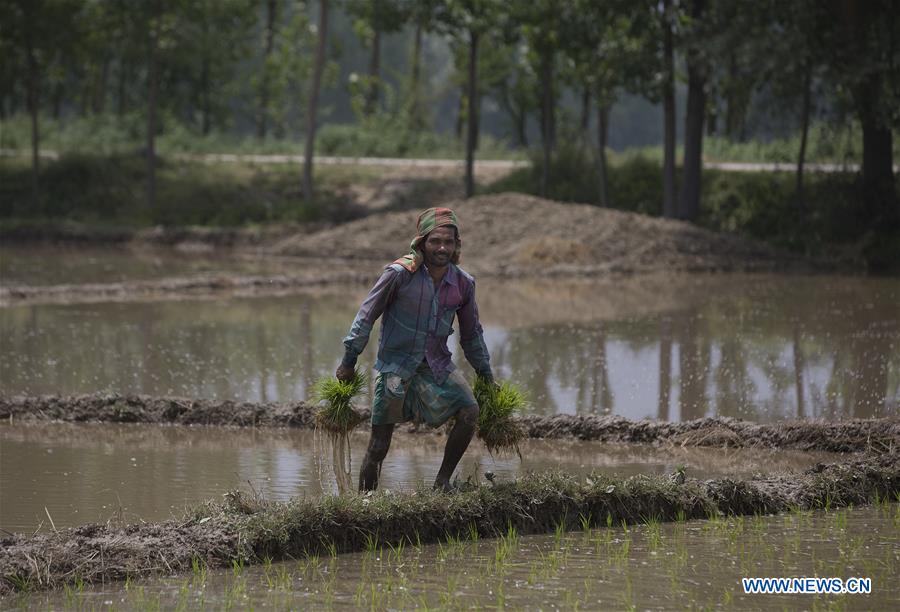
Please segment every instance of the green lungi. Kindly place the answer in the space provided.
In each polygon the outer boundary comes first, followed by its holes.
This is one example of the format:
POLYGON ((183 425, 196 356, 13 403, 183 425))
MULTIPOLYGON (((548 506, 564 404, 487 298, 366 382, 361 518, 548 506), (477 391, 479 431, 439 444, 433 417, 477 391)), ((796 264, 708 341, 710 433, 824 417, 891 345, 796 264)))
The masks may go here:
POLYGON ((450 373, 443 384, 438 384, 427 362, 423 361, 409 380, 404 381, 394 373, 383 373, 377 376, 372 414, 372 425, 378 425, 400 423, 413 420, 426 423, 434 427, 440 426, 456 414, 462 408, 477 405, 472 389, 458 369, 450 373))

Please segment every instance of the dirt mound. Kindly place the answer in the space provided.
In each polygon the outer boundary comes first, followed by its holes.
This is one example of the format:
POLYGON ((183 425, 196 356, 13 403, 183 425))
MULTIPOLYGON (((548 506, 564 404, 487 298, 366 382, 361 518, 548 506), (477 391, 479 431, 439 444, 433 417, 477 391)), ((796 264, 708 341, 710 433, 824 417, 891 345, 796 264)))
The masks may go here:
MULTIPOLYGON (((786 268, 801 263, 796 257, 748 240, 702 229, 685 222, 657 218, 587 205, 560 203, 515 193, 505 193, 446 203, 459 215, 463 244, 462 261, 464 267, 478 273, 517 275, 549 273, 626 273, 660 271, 772 270, 786 268)), ((373 259, 387 262, 405 253, 413 234, 418 210, 377 214, 311 234, 290 237, 273 244, 272 251, 284 255, 313 255, 327 253, 346 259, 373 259)))

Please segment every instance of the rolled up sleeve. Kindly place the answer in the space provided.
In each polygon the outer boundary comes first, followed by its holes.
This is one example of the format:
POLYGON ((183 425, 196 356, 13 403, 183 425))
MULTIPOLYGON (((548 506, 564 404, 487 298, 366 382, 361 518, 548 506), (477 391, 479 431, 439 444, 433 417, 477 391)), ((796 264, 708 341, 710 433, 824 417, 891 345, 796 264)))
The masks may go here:
POLYGON ((467 297, 457 313, 460 327, 460 344, 467 360, 479 376, 492 378, 492 372, 490 364, 490 357, 483 336, 483 329, 480 323, 475 295, 475 285, 473 280, 470 286, 467 297))
POLYGON ((366 347, 375 322, 383 313, 395 294, 397 285, 402 273, 391 267, 387 267, 368 294, 355 317, 348 334, 343 340, 345 352, 342 362, 343 366, 351 367, 355 366, 359 355, 366 347))

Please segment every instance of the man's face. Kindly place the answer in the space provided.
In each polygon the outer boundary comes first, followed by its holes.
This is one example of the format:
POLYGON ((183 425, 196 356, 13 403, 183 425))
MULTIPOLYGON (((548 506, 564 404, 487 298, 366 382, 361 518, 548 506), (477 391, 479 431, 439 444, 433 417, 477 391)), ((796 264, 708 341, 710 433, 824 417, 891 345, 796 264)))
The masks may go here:
POLYGON ((450 259, 456 248, 456 238, 455 229, 449 226, 445 226, 434 229, 430 232, 424 242, 423 249, 425 262, 430 268, 447 266, 450 262, 450 259))

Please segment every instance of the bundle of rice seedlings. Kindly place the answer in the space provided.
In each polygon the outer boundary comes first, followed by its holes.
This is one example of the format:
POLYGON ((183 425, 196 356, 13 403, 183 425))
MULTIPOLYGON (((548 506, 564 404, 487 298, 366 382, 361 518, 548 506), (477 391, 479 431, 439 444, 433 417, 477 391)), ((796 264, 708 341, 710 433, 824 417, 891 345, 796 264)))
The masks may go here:
POLYGON ((324 431, 330 439, 332 450, 332 464, 339 492, 343 494, 352 490, 351 465, 351 457, 349 434, 364 418, 354 409, 352 402, 366 384, 366 376, 356 369, 352 381, 342 381, 334 377, 323 377, 314 384, 312 391, 313 399, 319 401, 321 406, 315 417, 317 426, 316 447, 317 464, 321 471, 321 448, 317 431, 324 431))
POLYGON ((319 428, 334 434, 348 434, 364 419, 354 408, 352 402, 353 398, 358 395, 366 384, 366 376, 357 369, 354 373, 354 378, 350 381, 341 381, 334 377, 322 377, 313 386, 313 398, 322 404, 316 415, 316 423, 319 428))
POLYGON ((497 386, 480 377, 476 377, 473 390, 480 409, 477 430, 478 436, 485 444, 490 454, 514 451, 521 458, 518 444, 526 436, 520 424, 513 419, 514 413, 522 411, 526 404, 525 394, 510 382, 504 382, 497 386))

